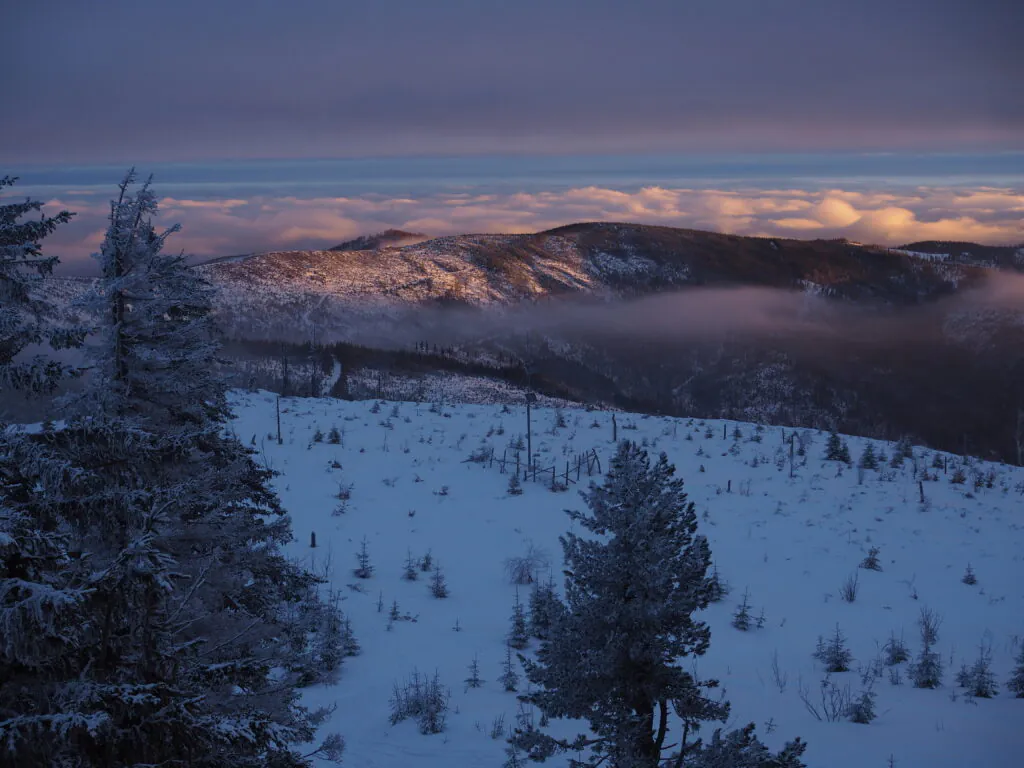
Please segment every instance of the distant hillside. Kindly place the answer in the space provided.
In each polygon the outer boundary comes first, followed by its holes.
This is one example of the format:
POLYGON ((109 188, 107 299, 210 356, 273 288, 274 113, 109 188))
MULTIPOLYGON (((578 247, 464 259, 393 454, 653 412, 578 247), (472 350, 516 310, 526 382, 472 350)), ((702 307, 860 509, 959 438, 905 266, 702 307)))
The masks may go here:
POLYGON ((221 314, 228 325, 249 336, 268 336, 313 322, 321 328, 352 329, 349 317, 389 319, 399 310, 429 305, 498 306, 559 296, 632 297, 688 286, 758 286, 803 291, 846 300, 911 305, 954 292, 981 279, 984 269, 968 264, 949 264, 879 247, 855 244, 842 240, 804 240, 745 237, 665 227, 609 223, 585 223, 534 234, 500 235, 462 235, 436 238, 409 245, 382 245, 376 249, 273 252, 205 264, 199 268, 222 289, 221 314))
MULTIPOLYGON (((219 289, 216 314, 225 335, 236 340, 274 342, 233 354, 242 363, 282 365, 311 353, 310 343, 344 370, 376 380, 383 374, 422 377, 434 372, 464 373, 530 386, 558 397, 660 413, 830 428, 890 439, 907 434, 933 446, 1024 462, 1024 434, 1016 426, 1024 405, 1024 310, 1013 303, 1024 283, 1016 274, 988 280, 1019 252, 960 243, 912 243, 899 250, 845 241, 744 237, 666 227, 585 222, 534 234, 453 236, 368 249, 276 252, 221 260, 196 267, 219 289), (799 315, 780 325, 770 315, 754 334, 722 332, 737 317, 762 318, 750 295, 778 298, 799 315), (804 301, 782 293, 695 294, 631 301, 697 287, 759 287, 823 297, 824 301, 804 301), (566 325, 568 299, 583 299, 585 321, 566 325), (619 334, 615 322, 631 316, 631 330, 619 334), (700 314, 681 310, 700 300, 700 314)), ((67 300, 88 286, 86 281, 51 281, 67 300)))
POLYGON ((927 254, 947 263, 955 263, 1015 270, 1024 272, 1024 244, 997 246, 958 241, 921 241, 900 246, 898 250, 914 254, 927 254))

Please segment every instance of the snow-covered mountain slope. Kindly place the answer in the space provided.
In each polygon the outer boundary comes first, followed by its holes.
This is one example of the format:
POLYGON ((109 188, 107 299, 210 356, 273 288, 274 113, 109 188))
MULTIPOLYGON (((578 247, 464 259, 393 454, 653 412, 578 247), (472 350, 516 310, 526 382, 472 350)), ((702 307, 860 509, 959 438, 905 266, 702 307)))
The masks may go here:
MULTIPOLYGON (((807 461, 790 475, 787 430, 726 422, 616 415, 618 434, 669 454, 695 503, 719 573, 732 592, 704 613, 712 628, 711 651, 696 663, 701 675, 718 677, 733 708, 728 728, 752 721, 773 748, 798 734, 810 743, 804 760, 814 768, 932 768, 1017 766, 1024 751, 1024 700, 1012 698, 1004 686, 1024 634, 1024 470, 915 449, 915 462, 861 473, 823 460, 826 435, 805 431, 807 461), (854 671, 831 675, 831 682, 856 696, 869 684, 877 696, 877 719, 869 725, 816 719, 800 696, 820 711, 823 668, 812 658, 819 636, 828 637, 838 626, 849 641, 854 671), (910 686, 906 663, 885 667, 882 648, 893 635, 903 638, 912 656, 921 650, 916 621, 925 606, 942 616, 938 645, 944 667, 942 688, 926 691, 910 686), (989 646, 1000 691, 993 699, 971 699, 954 682, 961 663, 974 663, 981 645, 989 646), (746 591, 755 617, 764 612, 764 627, 741 633, 729 621, 746 591), (845 603, 839 589, 852 574, 858 577, 857 599, 845 603), (857 568, 875 546, 882 571, 857 568), (923 504, 913 464, 928 471, 923 504), (961 582, 968 564, 977 576, 976 585, 961 582)), ((275 440, 275 395, 238 392, 233 427, 279 475, 275 482, 295 527, 292 554, 327 574, 328 586, 338 590, 363 652, 347 660, 336 685, 306 689, 307 704, 337 706, 325 729, 341 731, 348 741, 347 764, 361 768, 496 766, 504 761, 502 732, 515 722, 518 701, 498 683, 516 588, 507 577, 505 562, 532 547, 546 552, 556 578, 561 561, 557 536, 570 525, 563 509, 583 504, 574 491, 601 474, 583 465, 568 494, 549 491, 551 478, 523 483, 524 495, 510 496, 499 464, 466 462, 471 453, 493 447, 497 458, 514 456, 511 446, 526 429, 523 407, 288 399, 281 401, 282 446, 275 440), (438 677, 452 691, 445 733, 422 736, 413 721, 389 724, 389 696, 414 670, 438 677), (430 596, 427 572, 410 582, 402 578, 405 561, 429 553, 444 571, 451 593, 445 600, 430 596), (375 571, 370 579, 355 578, 356 553, 364 539, 375 571), (478 660, 484 687, 467 690, 468 665, 478 660), (327 434, 333 425, 341 432, 340 444, 312 442, 316 428, 327 434), (337 516, 339 488, 349 488, 351 496, 337 516), (399 621, 387 616, 396 601, 399 621)), ((541 467, 563 471, 578 455, 595 450, 603 470, 612 451, 612 413, 564 410, 565 427, 557 428, 555 411, 536 409, 533 442, 541 467)), ((855 459, 871 440, 847 439, 855 459)), ((892 454, 892 445, 873 443, 875 450, 892 454)))
POLYGON ((347 298, 354 301, 377 297, 407 302, 419 302, 447 297, 475 304, 502 303, 554 291, 586 287, 592 282, 571 242, 558 238, 546 238, 539 244, 543 250, 530 255, 531 244, 525 236, 482 235, 439 238, 419 244, 358 251, 298 251, 261 254, 246 259, 199 266, 217 284, 245 284, 265 292, 287 295, 296 289, 347 298), (544 256, 535 259, 529 270, 519 261, 511 262, 505 270, 491 254, 504 248, 512 249, 523 248, 529 255, 544 256))
POLYGON ((458 303, 476 306, 503 305, 556 293, 588 291, 598 286, 571 241, 549 236, 534 243, 532 236, 481 235, 440 238, 413 245, 358 251, 302 251, 260 254, 244 259, 210 264, 197 267, 220 289, 217 311, 229 327, 262 328, 271 335, 280 325, 292 329, 308 326, 343 328, 354 320, 362 327, 374 320, 397 322, 406 310, 432 303, 458 303))
POLYGON ((385 244, 370 250, 276 252, 214 261, 198 267, 221 291, 217 310, 228 326, 252 338, 319 326, 342 330, 354 320, 397 321, 408 308, 451 303, 476 307, 507 305, 561 295, 633 296, 689 285, 748 285, 811 291, 835 298, 905 303, 954 290, 981 278, 976 267, 927 262, 887 249, 838 241, 808 241, 731 236, 710 232, 630 224, 592 223, 573 225, 538 234, 449 236, 408 245, 385 244))

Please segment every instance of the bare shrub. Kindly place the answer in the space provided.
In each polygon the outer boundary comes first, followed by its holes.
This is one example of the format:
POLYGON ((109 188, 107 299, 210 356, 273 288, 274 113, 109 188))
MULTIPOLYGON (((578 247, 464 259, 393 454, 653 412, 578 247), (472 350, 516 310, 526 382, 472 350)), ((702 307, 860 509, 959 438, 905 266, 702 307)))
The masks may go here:
POLYGON ((836 722, 848 716, 851 708, 851 693, 848 685, 841 688, 832 681, 830 676, 826 675, 822 680, 819 687, 819 695, 816 699, 812 697, 810 687, 804 684, 802 678, 798 680, 798 695, 807 710, 819 721, 836 722))
POLYGON ((788 675, 782 672, 779 665, 778 653, 776 649, 773 653, 771 665, 773 680, 779 690, 780 693, 785 693, 788 681, 788 675))
POLYGON ((490 738, 493 740, 498 740, 504 738, 505 734, 505 715, 502 713, 493 719, 490 731, 490 738))
POLYGON ((527 585, 537 583, 540 573, 550 568, 550 557, 546 551, 536 546, 533 542, 529 540, 525 553, 521 556, 505 559, 505 572, 510 583, 516 585, 527 585))
POLYGON ((934 645, 938 640, 938 631, 942 621, 941 617, 933 610, 927 607, 922 607, 918 622, 921 634, 923 644, 930 645, 934 645))
POLYGON ((844 581, 840 588, 840 597, 846 602, 851 603, 855 602, 859 589, 859 575, 855 572, 844 581))
POLYGON ((901 635, 898 639, 893 633, 890 638, 882 648, 885 654, 885 664, 888 666, 893 666, 909 660, 910 656, 901 635))

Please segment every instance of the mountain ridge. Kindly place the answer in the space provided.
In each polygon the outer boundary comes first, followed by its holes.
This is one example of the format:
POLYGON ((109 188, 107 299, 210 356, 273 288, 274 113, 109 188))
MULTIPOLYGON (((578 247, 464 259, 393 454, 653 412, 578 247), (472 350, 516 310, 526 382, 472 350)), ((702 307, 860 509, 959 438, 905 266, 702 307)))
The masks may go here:
MULTIPOLYGON (((299 319, 319 313, 321 326, 348 312, 386 316, 401 308, 459 305, 471 307, 506 306, 560 296, 629 298, 692 286, 753 286, 805 292, 832 298, 897 305, 915 305, 980 283, 991 267, 919 257, 913 253, 846 241, 753 237, 649 225, 594 222, 573 224, 537 233, 450 235, 404 245, 384 244, 368 249, 277 251, 206 263, 197 267, 222 290, 221 309, 242 327, 250 322, 261 328, 284 311, 299 319)), ((377 242, 372 235, 343 245, 377 242)))

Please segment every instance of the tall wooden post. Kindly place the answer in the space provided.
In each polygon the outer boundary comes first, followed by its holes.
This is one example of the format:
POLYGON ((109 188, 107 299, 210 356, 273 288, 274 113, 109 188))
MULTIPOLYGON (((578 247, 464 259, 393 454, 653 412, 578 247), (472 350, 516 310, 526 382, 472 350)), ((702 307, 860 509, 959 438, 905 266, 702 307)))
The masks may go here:
POLYGON ((280 409, 280 396, 277 397, 276 404, 276 411, 277 433, 277 439, 278 445, 282 445, 283 443, 281 432, 280 409))
POLYGON ((531 413, 531 399, 532 393, 528 393, 526 403, 527 427, 527 447, 528 451, 527 464, 527 471, 529 471, 532 465, 533 458, 532 449, 532 436, 531 413))

